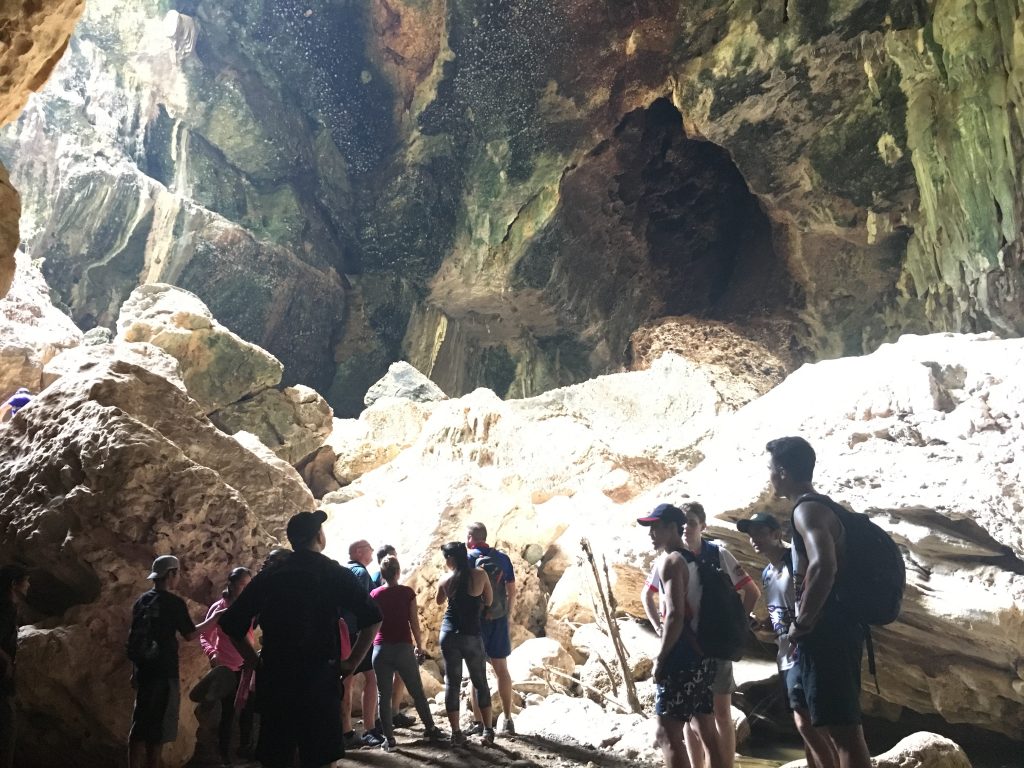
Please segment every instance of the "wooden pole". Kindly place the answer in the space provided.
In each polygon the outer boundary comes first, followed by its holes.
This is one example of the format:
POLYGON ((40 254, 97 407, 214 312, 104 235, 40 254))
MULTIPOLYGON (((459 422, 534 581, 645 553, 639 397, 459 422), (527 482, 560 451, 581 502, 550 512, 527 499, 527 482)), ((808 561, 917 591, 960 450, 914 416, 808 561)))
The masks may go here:
MULTIPOLYGON (((589 541, 584 537, 581 541, 581 547, 587 556, 597 587, 598 595, 607 625, 609 635, 619 661, 628 705, 634 713, 642 714, 642 708, 640 704, 627 660, 627 655, 619 633, 613 610, 610 606, 589 541)), ((611 587, 609 579, 607 593, 611 596, 611 587)), ((605 562, 605 575, 608 580, 607 564, 605 562)), ((611 597, 612 605, 615 597, 611 597)))

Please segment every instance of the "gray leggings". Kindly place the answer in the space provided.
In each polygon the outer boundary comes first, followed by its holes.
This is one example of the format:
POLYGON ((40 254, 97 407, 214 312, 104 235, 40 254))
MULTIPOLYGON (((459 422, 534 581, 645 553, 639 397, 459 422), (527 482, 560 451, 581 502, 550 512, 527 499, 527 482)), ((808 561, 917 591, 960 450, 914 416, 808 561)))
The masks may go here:
POLYGON ((468 668, 470 677, 477 694, 477 704, 483 710, 491 707, 491 695, 488 686, 485 668, 485 653, 481 637, 477 635, 462 635, 452 632, 441 631, 440 645, 445 663, 445 699, 446 713, 459 712, 459 700, 462 677, 463 660, 468 668))
POLYGON ((394 673, 398 673, 413 699, 416 710, 425 728, 431 729, 434 725, 430 709, 424 693, 418 666, 412 645, 408 643, 374 645, 372 663, 377 680, 379 720, 386 738, 390 741, 394 739, 392 719, 392 697, 394 673))

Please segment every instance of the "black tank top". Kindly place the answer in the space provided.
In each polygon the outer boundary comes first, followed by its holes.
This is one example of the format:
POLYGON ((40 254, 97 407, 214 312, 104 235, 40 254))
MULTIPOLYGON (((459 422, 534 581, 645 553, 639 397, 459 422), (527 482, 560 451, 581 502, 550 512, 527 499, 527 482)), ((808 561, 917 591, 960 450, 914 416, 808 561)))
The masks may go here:
MULTIPOLYGON (((471 581, 471 573, 467 571, 463 576, 462 583, 454 593, 448 591, 448 601, 442 624, 442 630, 453 632, 462 635, 480 635, 480 620, 482 608, 482 595, 472 596, 468 592, 471 581)), ((449 582, 448 588, 451 588, 453 582, 449 582)))

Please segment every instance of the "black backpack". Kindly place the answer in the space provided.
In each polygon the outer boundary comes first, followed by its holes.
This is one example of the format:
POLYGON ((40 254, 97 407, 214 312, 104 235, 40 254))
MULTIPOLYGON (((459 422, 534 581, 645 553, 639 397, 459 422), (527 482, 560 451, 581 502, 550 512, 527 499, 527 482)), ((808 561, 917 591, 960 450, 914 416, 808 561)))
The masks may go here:
POLYGON ((155 591, 143 596, 138 611, 134 613, 126 646, 126 657, 137 666, 144 665, 155 660, 159 655, 159 645, 156 639, 154 624, 160 614, 159 593, 155 591))
MULTIPOLYGON (((805 501, 814 501, 829 507, 838 518, 845 531, 846 540, 843 567, 836 576, 835 595, 845 614, 859 624, 880 626, 892 623, 899 617, 906 580, 905 564, 899 548, 890 536, 864 514, 847 510, 827 496, 819 494, 805 494, 798 498, 794 507, 805 501)), ((799 537, 793 525, 794 539, 799 537)))
POLYGON ((504 571, 498 559, 489 553, 482 553, 475 558, 475 566, 484 570, 489 579, 493 593, 491 605, 484 609, 482 618, 486 620, 494 620, 507 616, 508 610, 504 571))
POLYGON ((718 659, 737 661, 742 658, 748 627, 747 616, 743 608, 742 599, 735 589, 729 574, 722 569, 720 551, 717 545, 705 542, 703 546, 707 553, 697 557, 687 550, 679 550, 687 562, 696 562, 702 590, 696 639, 701 653, 706 656, 718 659))

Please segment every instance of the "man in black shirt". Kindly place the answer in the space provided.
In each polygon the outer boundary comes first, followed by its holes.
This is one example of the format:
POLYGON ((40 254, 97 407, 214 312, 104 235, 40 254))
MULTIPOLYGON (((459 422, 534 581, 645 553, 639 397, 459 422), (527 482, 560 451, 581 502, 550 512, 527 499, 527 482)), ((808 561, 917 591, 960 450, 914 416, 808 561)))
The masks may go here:
POLYGON ((139 597, 132 609, 132 633, 143 632, 145 641, 156 645, 149 657, 135 662, 133 684, 136 688, 136 699, 129 738, 129 768, 159 768, 163 743, 176 740, 180 702, 179 680, 178 633, 187 641, 197 639, 201 633, 215 626, 222 612, 215 614, 197 626, 191 620, 184 599, 172 593, 179 581, 180 562, 175 556, 162 556, 155 559, 148 578, 154 581, 154 588, 139 597))
POLYGON ((14 697, 15 691, 15 664, 18 629, 17 603, 25 600, 29 585, 29 578, 27 570, 17 564, 0 567, 0 768, 12 768, 16 730, 14 697))
POLYGON ((289 768, 298 749, 302 768, 329 766, 344 755, 341 721, 342 677, 350 674, 366 656, 381 622, 381 613, 352 572, 322 554, 326 541, 321 525, 328 518, 322 510, 298 513, 288 522, 287 535, 295 552, 280 566, 259 573, 222 617, 221 628, 232 638, 247 664, 257 666, 256 695, 262 722, 256 756, 267 768, 289 768), (343 611, 352 615, 358 633, 348 660, 340 661, 339 616, 343 611), (258 656, 245 634, 257 616, 262 630, 262 654, 258 656))

